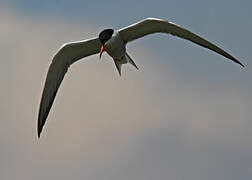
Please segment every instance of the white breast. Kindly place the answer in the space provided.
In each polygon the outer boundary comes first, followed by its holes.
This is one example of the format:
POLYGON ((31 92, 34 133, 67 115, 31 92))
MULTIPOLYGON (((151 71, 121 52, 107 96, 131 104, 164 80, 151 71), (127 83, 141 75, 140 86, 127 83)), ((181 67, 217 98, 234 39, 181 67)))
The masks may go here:
POLYGON ((105 45, 105 50, 112 58, 116 59, 120 59, 124 57, 126 50, 125 45, 118 32, 115 31, 115 32, 111 38, 105 45))

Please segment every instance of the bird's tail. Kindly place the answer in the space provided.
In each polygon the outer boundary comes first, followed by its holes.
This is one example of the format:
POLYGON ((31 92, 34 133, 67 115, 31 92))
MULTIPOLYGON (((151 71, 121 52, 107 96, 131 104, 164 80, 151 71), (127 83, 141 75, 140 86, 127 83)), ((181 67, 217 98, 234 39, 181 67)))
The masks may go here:
POLYGON ((127 61, 128 62, 134 66, 138 71, 139 69, 135 63, 126 52, 125 56, 127 61))
POLYGON ((139 69, 135 63, 130 57, 127 53, 126 53, 123 59, 122 60, 114 59, 114 62, 120 76, 121 76, 121 69, 122 65, 127 63, 128 62, 132 65, 137 69, 139 69))
POLYGON ((120 61, 114 59, 114 62, 120 76, 121 76, 121 69, 122 65, 120 61))

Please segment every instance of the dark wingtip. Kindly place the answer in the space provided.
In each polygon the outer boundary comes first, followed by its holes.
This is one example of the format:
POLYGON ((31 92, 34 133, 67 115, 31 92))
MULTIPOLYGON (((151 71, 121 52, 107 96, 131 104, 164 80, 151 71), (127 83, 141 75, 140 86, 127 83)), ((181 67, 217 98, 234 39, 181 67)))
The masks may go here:
POLYGON ((39 139, 42 131, 42 127, 38 126, 37 133, 39 139))
POLYGON ((244 68, 245 68, 245 65, 240 62, 239 64, 244 68))
POLYGON ((233 59, 234 61, 235 62, 244 68, 246 66, 244 64, 239 61, 235 59, 233 59))
POLYGON ((43 122, 40 117, 39 115, 37 127, 37 134, 39 139, 43 128, 43 126, 44 124, 40 122, 43 122))
POLYGON ((231 59, 232 60, 236 63, 243 67, 245 67, 245 65, 235 58, 233 57, 229 59, 231 59))

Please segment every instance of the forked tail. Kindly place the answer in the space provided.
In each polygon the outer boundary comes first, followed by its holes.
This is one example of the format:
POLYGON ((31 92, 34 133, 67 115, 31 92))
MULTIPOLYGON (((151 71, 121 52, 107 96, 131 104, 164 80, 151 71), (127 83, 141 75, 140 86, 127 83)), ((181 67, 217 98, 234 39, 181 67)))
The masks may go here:
POLYGON ((114 59, 114 62, 120 76, 121 76, 121 71, 122 63, 121 65, 120 61, 114 59))
POLYGON ((120 76, 121 76, 121 69, 122 65, 128 63, 128 62, 132 65, 138 70, 139 69, 135 63, 130 57, 126 52, 125 56, 126 57, 121 60, 114 59, 114 62, 120 76))
POLYGON ((126 52, 125 54, 126 58, 128 62, 134 66, 138 71, 139 69, 135 63, 126 52))

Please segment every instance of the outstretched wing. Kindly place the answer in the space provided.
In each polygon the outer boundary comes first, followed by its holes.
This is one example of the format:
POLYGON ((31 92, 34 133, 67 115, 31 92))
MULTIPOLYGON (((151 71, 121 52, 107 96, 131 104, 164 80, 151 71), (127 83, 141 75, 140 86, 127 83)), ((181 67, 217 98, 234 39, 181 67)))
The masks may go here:
POLYGON ((94 39, 87 40, 69 43, 66 44, 61 47, 56 54, 53 59, 48 71, 43 91, 40 104, 39 111, 37 129, 38 133, 38 137, 39 137, 49 113, 56 95, 58 89, 70 65, 80 59, 94 54, 99 53, 99 49, 101 45, 101 44, 98 38, 94 38, 94 39))
POLYGON ((148 18, 144 20, 119 30, 118 31, 121 37, 125 43, 129 42, 147 35, 149 34, 156 33, 167 33, 188 40, 197 44, 201 46, 209 49, 233 61, 239 64, 244 67, 244 65, 235 58, 220 48, 210 42, 191 32, 182 27, 179 26, 171 22, 165 21, 160 19, 152 18, 148 18))

